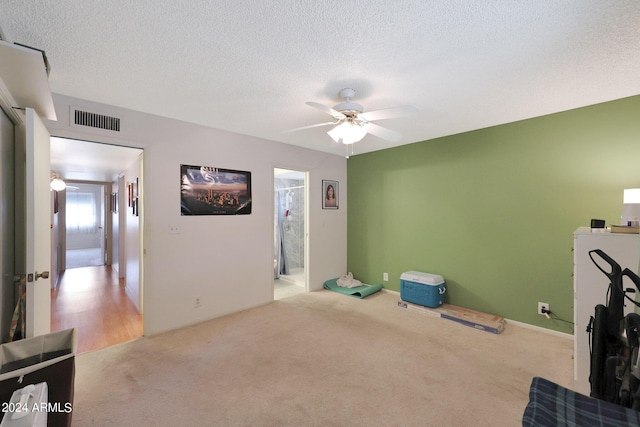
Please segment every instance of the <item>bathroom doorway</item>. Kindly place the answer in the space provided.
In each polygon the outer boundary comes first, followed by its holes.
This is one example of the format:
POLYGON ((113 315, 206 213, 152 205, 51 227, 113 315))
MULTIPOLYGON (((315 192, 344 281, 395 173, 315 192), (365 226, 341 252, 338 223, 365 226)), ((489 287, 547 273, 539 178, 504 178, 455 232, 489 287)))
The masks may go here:
POLYGON ((307 222, 306 207, 307 203, 306 172, 286 169, 274 168, 274 300, 305 292, 307 288, 307 222))

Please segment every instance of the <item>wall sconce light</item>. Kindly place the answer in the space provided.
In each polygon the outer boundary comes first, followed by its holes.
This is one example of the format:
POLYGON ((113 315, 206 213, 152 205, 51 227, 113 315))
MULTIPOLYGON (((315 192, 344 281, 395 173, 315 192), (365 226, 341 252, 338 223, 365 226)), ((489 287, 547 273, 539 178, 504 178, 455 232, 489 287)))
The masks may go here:
POLYGON ((53 172, 51 176, 50 187, 52 190, 57 191, 61 191, 65 189, 66 188, 66 184, 57 173, 53 172))
POLYGON ((632 189, 625 189, 623 197, 623 205, 621 219, 621 225, 638 227, 640 219, 640 188, 634 188, 632 189))

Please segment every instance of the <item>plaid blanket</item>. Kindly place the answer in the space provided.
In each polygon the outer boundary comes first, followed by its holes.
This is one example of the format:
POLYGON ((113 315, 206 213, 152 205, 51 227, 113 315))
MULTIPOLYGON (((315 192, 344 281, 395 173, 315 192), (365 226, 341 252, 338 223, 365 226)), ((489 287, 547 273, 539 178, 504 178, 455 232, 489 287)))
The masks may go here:
POLYGON ((534 377, 531 385, 529 394, 530 400, 524 412, 522 423, 523 427, 557 426, 576 427, 588 427, 592 426, 609 427, 640 426, 640 412, 604 401, 582 395, 545 379, 538 377, 534 377))

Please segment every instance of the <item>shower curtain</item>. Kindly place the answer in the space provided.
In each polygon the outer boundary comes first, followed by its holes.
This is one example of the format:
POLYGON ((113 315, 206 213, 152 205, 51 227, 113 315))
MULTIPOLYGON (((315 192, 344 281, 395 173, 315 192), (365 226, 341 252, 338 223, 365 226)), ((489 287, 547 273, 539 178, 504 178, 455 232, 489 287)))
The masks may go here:
POLYGON ((277 220, 276 237, 276 265, 274 271, 274 278, 279 278, 281 274, 286 275, 290 274, 289 269, 289 264, 286 253, 286 246, 284 236, 284 221, 287 219, 285 214, 287 210, 286 206, 288 199, 288 195, 283 193, 282 191, 276 191, 277 220))

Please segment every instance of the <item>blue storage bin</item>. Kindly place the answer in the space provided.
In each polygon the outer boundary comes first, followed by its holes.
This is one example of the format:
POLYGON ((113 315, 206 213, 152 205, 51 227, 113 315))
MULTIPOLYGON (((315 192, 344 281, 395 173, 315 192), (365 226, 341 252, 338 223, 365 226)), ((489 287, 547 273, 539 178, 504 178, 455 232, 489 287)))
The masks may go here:
POLYGON ((413 271, 409 271, 401 274, 400 279, 400 296, 402 300, 416 304, 432 308, 436 308, 444 303, 444 298, 446 290, 445 282, 442 276, 433 274, 413 271))

